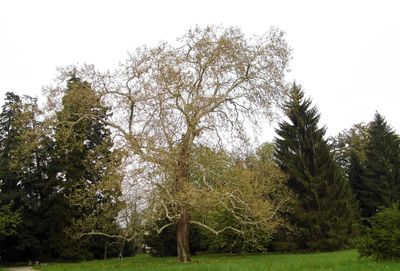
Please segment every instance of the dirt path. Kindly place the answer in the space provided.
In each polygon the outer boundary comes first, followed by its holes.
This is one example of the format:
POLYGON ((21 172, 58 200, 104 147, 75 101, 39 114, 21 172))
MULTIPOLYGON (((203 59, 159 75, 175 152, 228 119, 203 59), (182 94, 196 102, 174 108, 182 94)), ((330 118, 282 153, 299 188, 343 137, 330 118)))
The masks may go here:
POLYGON ((35 270, 31 267, 27 266, 28 267, 15 267, 9 268, 6 270, 11 271, 33 271, 35 270))

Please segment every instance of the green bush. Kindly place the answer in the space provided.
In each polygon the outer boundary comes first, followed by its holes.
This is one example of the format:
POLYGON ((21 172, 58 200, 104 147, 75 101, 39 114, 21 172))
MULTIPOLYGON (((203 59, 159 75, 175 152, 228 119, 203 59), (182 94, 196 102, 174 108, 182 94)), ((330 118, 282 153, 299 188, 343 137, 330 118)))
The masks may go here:
POLYGON ((357 239, 356 244, 361 257, 370 257, 379 260, 400 260, 400 212, 399 203, 391 205, 392 206, 379 212, 374 216, 366 221, 366 225, 362 227, 361 236, 357 239))

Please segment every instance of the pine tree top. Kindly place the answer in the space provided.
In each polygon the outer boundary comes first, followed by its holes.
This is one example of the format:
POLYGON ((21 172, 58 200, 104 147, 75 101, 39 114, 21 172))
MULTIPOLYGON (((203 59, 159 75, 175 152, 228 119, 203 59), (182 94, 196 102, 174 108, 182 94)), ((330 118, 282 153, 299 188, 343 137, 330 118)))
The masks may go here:
POLYGON ((283 121, 278 124, 279 129, 276 129, 276 133, 282 138, 286 132, 281 131, 286 130, 290 127, 296 128, 304 136, 308 136, 305 134, 306 130, 313 129, 317 130, 317 134, 322 138, 323 138, 326 132, 325 127, 319 128, 318 125, 320 119, 320 115, 316 106, 312 106, 312 101, 310 98, 306 98, 302 89, 300 85, 293 83, 292 87, 289 93, 287 101, 283 104, 284 111, 289 121, 283 121))

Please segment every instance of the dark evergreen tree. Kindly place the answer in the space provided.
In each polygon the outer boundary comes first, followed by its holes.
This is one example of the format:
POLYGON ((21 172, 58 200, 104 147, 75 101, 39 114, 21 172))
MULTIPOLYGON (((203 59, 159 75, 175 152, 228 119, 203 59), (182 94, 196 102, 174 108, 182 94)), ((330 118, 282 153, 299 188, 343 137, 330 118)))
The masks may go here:
POLYGON ((350 152, 349 155, 349 164, 347 169, 347 173, 349 181, 353 194, 354 197, 358 205, 359 211, 359 215, 364 216, 362 210, 365 210, 365 204, 363 199, 363 195, 366 193, 362 178, 361 180, 361 177, 364 171, 364 161, 362 161, 358 155, 354 152, 350 152))
POLYGON ((0 117, 0 170, 1 194, 2 202, 10 202, 16 198, 17 198, 18 188, 19 176, 10 170, 10 166, 12 163, 14 150, 18 147, 19 144, 17 138, 18 134, 22 132, 22 127, 16 127, 17 118, 22 114, 23 106, 20 96, 7 91, 5 100, 0 117))
POLYGON ((89 83, 72 76, 68 81, 65 93, 62 99, 62 109, 57 112, 56 122, 54 155, 52 167, 52 178, 58 186, 55 190, 55 203, 57 207, 52 209, 51 215, 56 217, 53 227, 52 244, 54 248, 54 256, 71 259, 76 258, 93 258, 93 250, 103 249, 107 242, 104 238, 92 236, 76 239, 83 230, 104 232, 112 230, 114 234, 118 229, 115 219, 120 208, 121 182, 121 177, 118 173, 120 158, 114 150, 110 130, 106 127, 103 121, 107 119, 107 108, 102 105, 100 99, 92 89, 89 83), (107 211, 107 219, 103 217, 107 211))
POLYGON ((21 97, 12 93, 7 93, 4 106, 0 115, 0 179, 1 185, 0 204, 12 203, 12 209, 19 212, 21 216, 21 220, 16 229, 16 234, 3 240, 3 249, 6 250, 3 254, 3 259, 8 260, 24 260, 38 256, 45 246, 41 242, 40 235, 44 231, 43 226, 44 224, 40 216, 40 211, 43 201, 44 194, 41 190, 45 183, 46 176, 45 171, 47 164, 48 157, 47 153, 43 151, 43 135, 38 117, 39 111, 35 99, 26 96, 21 98, 21 97))
MULTIPOLYGON (((16 212, 16 206, 14 200, 17 196, 17 188, 18 178, 8 169, 12 159, 11 155, 11 151, 16 144, 16 138, 17 132, 13 125, 15 118, 16 120, 17 115, 21 113, 22 103, 20 97, 12 93, 6 93, 5 102, 2 108, 2 111, 0 115, 0 187, 1 191, 0 196, 0 206, 7 206, 8 213, 12 213, 16 212)), ((8 249, 5 236, 6 235, 0 236, 0 255, 2 260, 7 259, 6 253, 8 249)))
POLYGON ((317 250, 331 250, 343 248, 347 245, 352 229, 354 206, 349 185, 344 173, 337 164, 330 146, 324 138, 325 128, 318 128, 319 115, 316 107, 312 107, 310 99, 304 98, 304 94, 299 86, 293 84, 288 101, 284 105, 287 120, 280 123, 277 130, 276 147, 276 157, 281 169, 289 175, 288 186, 298 196, 298 204, 294 208, 294 212, 290 215, 290 219, 298 228, 298 236, 295 241, 298 249, 317 250))
POLYGON ((355 191, 359 200, 363 218, 373 216, 379 210, 389 207, 394 203, 400 200, 400 141, 398 137, 387 123, 382 115, 376 113, 374 119, 370 124, 368 141, 366 147, 366 156, 365 165, 362 172, 357 176, 359 184, 359 188, 355 191))

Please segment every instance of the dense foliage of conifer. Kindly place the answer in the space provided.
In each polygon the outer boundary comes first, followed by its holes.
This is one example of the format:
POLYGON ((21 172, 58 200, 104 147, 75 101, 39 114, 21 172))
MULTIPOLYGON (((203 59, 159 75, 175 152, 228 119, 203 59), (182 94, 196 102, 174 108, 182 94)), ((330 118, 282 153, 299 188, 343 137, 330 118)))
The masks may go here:
POLYGON ((388 207, 400 200, 400 141, 398 135, 394 133, 392 129, 380 114, 376 113, 374 119, 370 124, 369 135, 365 151, 366 157, 359 179, 358 187, 355 192, 359 200, 362 216, 367 217, 373 216, 377 211, 388 207))
POLYGON ((332 250, 342 248, 346 246, 352 231, 353 215, 353 203, 350 188, 343 172, 334 159, 330 146, 324 138, 325 128, 318 128, 319 115, 316 107, 312 107, 310 99, 304 98, 304 94, 298 85, 293 84, 288 101, 284 105, 287 120, 280 123, 277 130, 276 147, 276 157, 282 169, 289 177, 288 185, 297 196, 299 202, 294 208, 291 219, 298 229, 298 236, 295 241, 298 249, 321 250, 332 250))

